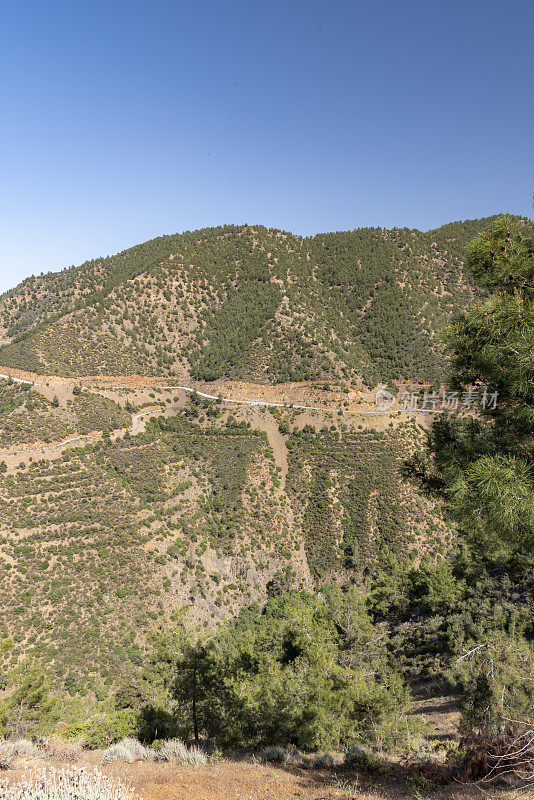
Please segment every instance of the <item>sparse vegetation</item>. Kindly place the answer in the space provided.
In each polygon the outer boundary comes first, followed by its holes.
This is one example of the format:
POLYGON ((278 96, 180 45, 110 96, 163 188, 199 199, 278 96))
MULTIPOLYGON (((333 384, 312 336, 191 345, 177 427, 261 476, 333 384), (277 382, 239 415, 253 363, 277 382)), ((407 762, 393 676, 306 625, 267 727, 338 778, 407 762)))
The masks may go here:
POLYGON ((137 761, 155 760, 157 754, 156 751, 141 744, 138 740, 130 738, 125 738, 120 741, 112 745, 103 752, 102 759, 102 763, 107 764, 119 761, 123 761, 127 763, 133 763, 137 761))
MULTIPOLYGON (((356 231, 304 240, 271 230, 229 227, 160 240, 77 270, 27 282, 0 302, 5 325, 19 337, 0 357, 58 373, 188 371, 197 378, 250 377, 321 382, 323 393, 338 385, 342 404, 356 381, 395 380, 414 374, 427 381, 442 378, 441 345, 434 334, 448 321, 453 306, 478 298, 445 335, 457 391, 497 391, 498 403, 481 414, 442 416, 430 429, 406 417, 361 425, 333 412, 299 414, 295 408, 234 411, 193 391, 184 402, 152 382, 137 393, 58 389, 0 382, 0 441, 7 454, 0 468, 0 768, 9 770, 22 754, 75 761, 83 746, 102 750, 102 764, 144 761, 203 767, 212 748, 246 752, 262 763, 283 766, 295 757, 312 769, 343 769, 382 776, 391 753, 451 762, 465 777, 488 780, 505 772, 531 782, 534 687, 533 479, 532 365, 534 248, 526 222, 506 216, 471 245, 466 264, 478 286, 466 282, 457 242, 478 231, 482 222, 460 224, 427 234, 411 231, 356 231), (447 686, 462 738, 432 748, 412 704, 447 686), (96 441, 43 458, 16 445, 101 431, 96 441), (138 432, 116 433, 132 424, 131 411, 161 401, 162 412, 138 432), (27 294, 48 281, 59 293, 31 310, 27 294), (155 297, 165 312, 155 314, 155 297)), ((14 785, 7 797, 63 798, 74 784, 81 798, 129 796, 100 777, 73 771, 34 773, 34 788, 14 785)), ((416 795, 432 789, 424 772, 413 769, 404 787, 416 795)))

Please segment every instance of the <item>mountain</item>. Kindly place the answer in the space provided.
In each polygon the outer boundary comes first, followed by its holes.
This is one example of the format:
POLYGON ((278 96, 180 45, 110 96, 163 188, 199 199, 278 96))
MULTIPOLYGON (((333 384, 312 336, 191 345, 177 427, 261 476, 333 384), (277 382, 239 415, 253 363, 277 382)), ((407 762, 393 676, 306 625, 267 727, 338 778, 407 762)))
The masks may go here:
POLYGON ((49 375, 132 374, 189 377, 205 381, 228 377, 274 384, 286 381, 345 381, 370 385, 389 380, 435 381, 443 377, 447 366, 437 337, 454 312, 463 310, 474 296, 463 270, 462 253, 467 240, 493 222, 490 218, 454 223, 425 233, 416 230, 368 228, 304 238, 259 226, 226 226, 161 237, 107 258, 93 260, 61 272, 32 277, 0 298, 0 337, 15 340, 0 349, 0 364, 49 375))
POLYGON ((294 587, 318 587, 324 582, 357 583, 380 563, 418 564, 424 555, 438 561, 454 543, 455 531, 439 505, 402 478, 403 464, 426 441, 427 415, 375 413, 373 405, 360 413, 348 410, 360 384, 375 385, 378 380, 438 380, 447 368, 437 335, 455 311, 461 311, 474 298, 460 258, 466 242, 491 219, 449 224, 435 231, 366 229, 301 238, 282 231, 232 226, 162 237, 114 256, 60 272, 31 278, 0 298, 1 338, 14 337, 0 352, 4 371, 29 370, 45 376, 33 386, 0 379, 0 667, 7 669, 29 653, 44 663, 56 682, 71 692, 101 691, 118 677, 136 672, 149 633, 178 613, 209 629, 236 615, 243 607, 294 587), (223 378, 246 380, 249 397, 287 398, 287 407, 267 408, 208 398, 163 386, 149 375, 204 381, 223 378), (129 375, 146 377, 105 381, 80 376, 129 375), (322 410, 297 408, 303 401, 322 410), (267 385, 296 380, 296 385, 267 385))

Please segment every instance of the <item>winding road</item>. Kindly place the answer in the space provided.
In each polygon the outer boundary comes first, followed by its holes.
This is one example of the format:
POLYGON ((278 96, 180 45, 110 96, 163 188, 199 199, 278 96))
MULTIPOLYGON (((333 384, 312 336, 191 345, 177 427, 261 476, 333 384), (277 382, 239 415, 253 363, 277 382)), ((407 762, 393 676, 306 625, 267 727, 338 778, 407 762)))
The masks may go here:
MULTIPOLYGON (((154 389, 180 391, 215 401, 219 400, 225 403, 260 408, 271 408, 328 413, 340 413, 350 415, 379 415, 404 413, 406 409, 392 407, 384 409, 349 409, 342 405, 332 407, 311 405, 282 401, 254 400, 229 397, 207 393, 190 386, 171 384, 162 386, 161 379, 155 378, 152 384, 135 385, 134 379, 138 376, 131 376, 130 382, 98 385, 100 381, 105 381, 106 376, 93 376, 94 385, 89 384, 90 377, 71 379, 63 379, 58 384, 56 376, 35 375, 18 370, 8 370, 0 374, 0 379, 6 379, 21 384, 29 384, 34 387, 46 389, 63 388, 76 380, 94 391, 125 389, 154 389), (32 377, 19 377, 23 373, 32 377)), ((96 439, 102 438, 102 432, 96 431, 83 435, 76 435, 54 443, 38 443, 24 444, 19 448, 0 450, 0 456, 11 456, 55 450, 59 450, 96 439)), ((129 428, 113 431, 114 436, 124 435, 128 430, 131 434, 138 432, 144 417, 164 412, 164 405, 137 413, 132 416, 132 423, 129 428)), ((376 391, 351 398, 352 402, 367 401, 376 397, 376 391)), ((408 413, 442 413, 442 409, 436 410, 410 409, 408 413)), ((118 381, 127 381, 129 376, 117 376, 118 381)), ((346 399, 340 398, 331 402, 345 403, 346 399)))
MULTIPOLYGON (((221 400, 221 402, 260 407, 287 408, 291 409, 335 413, 354 414, 358 415, 365 414, 377 414, 402 413, 403 409, 369 410, 348 409, 342 406, 336 407, 314 406, 281 401, 253 400, 233 398, 205 393, 193 387, 182 385, 163 385, 155 382, 152 387, 146 386, 134 387, 131 383, 107 385, 98 387, 94 385, 93 390, 102 389, 110 390, 140 388, 151 388, 165 390, 178 390, 190 393, 195 393, 201 397, 212 400, 221 400)), ((57 388, 64 387, 64 383, 59 384, 53 382, 55 376, 41 376, 45 383, 15 377, 9 373, 0 374, 0 378, 10 379, 18 383, 25 384, 29 383, 33 386, 40 388, 57 388)), ((376 397, 376 392, 358 395, 353 401, 357 401, 368 398, 376 397)), ((346 401, 339 399, 340 403, 346 401)))

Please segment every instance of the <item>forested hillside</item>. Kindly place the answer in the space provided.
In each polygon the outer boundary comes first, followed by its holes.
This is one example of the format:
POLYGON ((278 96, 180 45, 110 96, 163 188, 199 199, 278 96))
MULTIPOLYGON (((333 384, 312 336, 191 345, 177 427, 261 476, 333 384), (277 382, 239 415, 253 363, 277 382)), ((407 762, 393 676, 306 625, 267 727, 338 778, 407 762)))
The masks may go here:
POLYGON ((97 431, 108 431, 128 427, 132 421, 131 414, 112 401, 98 394, 84 391, 77 387, 73 396, 62 408, 56 395, 48 399, 25 383, 20 384, 0 379, 0 450, 37 442, 48 443, 64 439, 75 434, 86 434, 97 431))
POLYGON ((0 364, 42 373, 67 375, 124 374, 191 376, 196 379, 237 378, 267 382, 318 380, 362 381, 367 385, 398 379, 433 381, 443 378, 447 364, 437 337, 453 313, 467 307, 473 295, 462 265, 462 250, 471 236, 489 223, 486 219, 448 225, 426 233, 405 229, 360 229, 305 238, 263 227, 227 226, 161 237, 118 254, 57 273, 30 278, 0 298, 0 322, 5 337, 14 337, 13 343, 0 348, 0 364))

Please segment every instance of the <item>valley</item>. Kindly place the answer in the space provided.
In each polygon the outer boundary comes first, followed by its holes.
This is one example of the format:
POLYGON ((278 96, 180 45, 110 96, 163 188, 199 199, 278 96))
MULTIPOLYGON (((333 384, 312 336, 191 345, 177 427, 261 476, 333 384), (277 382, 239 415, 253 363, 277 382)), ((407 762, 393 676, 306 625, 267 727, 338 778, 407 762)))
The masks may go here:
POLYGON ((532 216, 532 3, 313 2, 47 1, 2 5, 2 204, 0 246, 0 800, 534 800, 534 220, 532 216))

